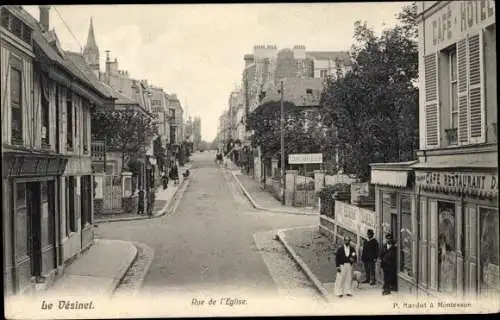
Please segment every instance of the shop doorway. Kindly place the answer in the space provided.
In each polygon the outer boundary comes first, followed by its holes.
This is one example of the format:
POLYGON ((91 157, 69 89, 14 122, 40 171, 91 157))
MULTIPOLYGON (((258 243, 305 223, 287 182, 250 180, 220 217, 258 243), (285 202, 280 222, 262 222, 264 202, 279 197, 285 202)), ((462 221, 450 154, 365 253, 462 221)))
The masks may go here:
POLYGON ((28 182, 26 185, 26 192, 27 190, 26 198, 28 217, 29 221, 28 228, 28 239, 29 253, 31 264, 31 276, 37 277, 41 276, 42 269, 41 248, 41 211, 40 205, 41 201, 40 194, 40 182, 28 182))

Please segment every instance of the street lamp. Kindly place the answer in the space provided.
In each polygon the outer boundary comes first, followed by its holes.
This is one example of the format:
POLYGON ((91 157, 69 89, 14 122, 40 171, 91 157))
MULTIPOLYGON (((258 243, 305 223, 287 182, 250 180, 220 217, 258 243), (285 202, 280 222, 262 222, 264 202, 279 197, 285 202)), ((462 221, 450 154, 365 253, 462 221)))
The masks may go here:
POLYGON ((286 187, 285 182, 286 184, 285 173, 285 165, 284 142, 284 120, 285 122, 284 115, 284 85, 283 80, 281 80, 280 101, 280 133, 281 137, 280 141, 281 149, 281 175, 283 180, 282 181, 282 204, 285 205, 285 196, 286 192, 285 187, 286 187))

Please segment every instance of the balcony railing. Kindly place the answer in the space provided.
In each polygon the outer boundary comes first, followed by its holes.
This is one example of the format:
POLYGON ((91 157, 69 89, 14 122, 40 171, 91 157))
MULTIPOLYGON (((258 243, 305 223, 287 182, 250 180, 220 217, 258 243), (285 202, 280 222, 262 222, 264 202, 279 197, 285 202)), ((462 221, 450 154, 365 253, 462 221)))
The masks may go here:
POLYGON ((105 141, 101 140, 95 140, 91 142, 91 152, 92 160, 104 160, 105 152, 106 150, 105 145, 105 141))
POLYGON ((458 143, 458 132, 457 128, 451 128, 453 129, 449 129, 445 130, 446 134, 446 137, 448 141, 448 145, 457 145, 458 143))

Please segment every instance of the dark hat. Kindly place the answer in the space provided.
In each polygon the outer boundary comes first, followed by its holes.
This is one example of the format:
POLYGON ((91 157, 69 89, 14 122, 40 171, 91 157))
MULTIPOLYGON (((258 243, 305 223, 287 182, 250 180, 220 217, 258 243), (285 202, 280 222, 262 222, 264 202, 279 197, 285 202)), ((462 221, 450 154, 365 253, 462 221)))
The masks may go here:
POLYGON ((387 236, 384 238, 388 239, 392 239, 392 235, 393 234, 389 233, 385 235, 387 236))
POLYGON ((371 229, 368 229, 367 234, 369 235, 373 235, 374 233, 375 232, 371 229))

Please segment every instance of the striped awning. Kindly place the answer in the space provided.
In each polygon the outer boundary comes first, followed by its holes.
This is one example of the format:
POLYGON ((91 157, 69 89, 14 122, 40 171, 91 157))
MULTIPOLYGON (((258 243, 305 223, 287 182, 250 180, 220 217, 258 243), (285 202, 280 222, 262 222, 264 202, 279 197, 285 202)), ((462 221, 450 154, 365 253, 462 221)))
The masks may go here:
POLYGON ((380 169, 371 169, 371 184, 378 185, 383 185, 403 188, 408 186, 409 178, 409 171, 384 170, 380 169))

